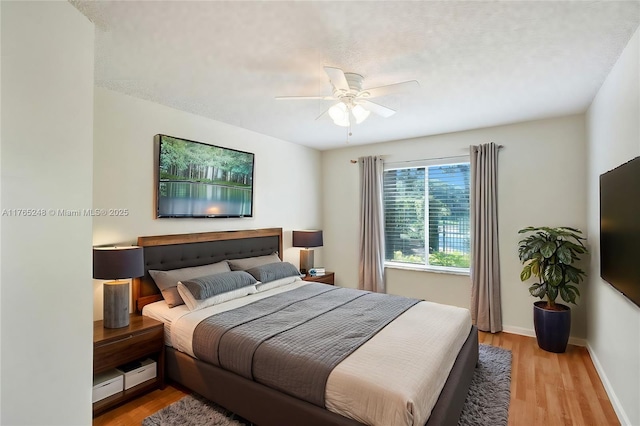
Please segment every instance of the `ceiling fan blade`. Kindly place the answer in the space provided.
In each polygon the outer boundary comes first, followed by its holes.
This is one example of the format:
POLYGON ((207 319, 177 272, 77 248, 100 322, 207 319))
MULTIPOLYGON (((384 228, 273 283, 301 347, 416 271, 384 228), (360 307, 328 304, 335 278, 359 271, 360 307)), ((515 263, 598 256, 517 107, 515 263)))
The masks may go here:
POLYGON ((278 96, 280 97, 275 97, 276 100, 332 100, 336 99, 332 96, 278 96))
POLYGON ((324 69, 326 73, 329 77, 330 81, 335 88, 347 92, 350 90, 347 80, 343 71, 338 68, 325 66, 324 69))
POLYGON ((378 97, 409 90, 414 90, 420 87, 419 83, 415 80, 398 83, 363 90, 359 95, 367 98, 371 98, 378 97))
POLYGON ((366 100, 358 100, 357 103, 372 112, 385 118, 390 117, 396 113, 396 111, 389 108, 373 102, 366 100))

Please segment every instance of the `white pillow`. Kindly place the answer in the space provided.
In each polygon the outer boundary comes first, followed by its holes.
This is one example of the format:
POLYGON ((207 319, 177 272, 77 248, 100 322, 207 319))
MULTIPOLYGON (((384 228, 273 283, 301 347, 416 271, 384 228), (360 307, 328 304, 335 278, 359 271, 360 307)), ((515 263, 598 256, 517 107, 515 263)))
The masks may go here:
POLYGON ((245 258, 235 259, 231 259, 227 260, 231 270, 247 270, 259 266, 263 265, 277 262, 281 262, 281 259, 279 258, 277 253, 273 253, 268 255, 245 258))
POLYGON ((260 292, 279 287, 290 284, 294 282, 302 280, 300 276, 291 276, 272 281, 265 283, 258 282, 255 286, 258 292, 260 292))
POLYGON ((243 297, 247 295, 256 293, 257 290, 255 285, 244 287, 224 293, 202 300, 198 300, 194 297, 186 286, 179 281, 177 287, 178 292, 191 312, 194 311, 235 299, 243 297))

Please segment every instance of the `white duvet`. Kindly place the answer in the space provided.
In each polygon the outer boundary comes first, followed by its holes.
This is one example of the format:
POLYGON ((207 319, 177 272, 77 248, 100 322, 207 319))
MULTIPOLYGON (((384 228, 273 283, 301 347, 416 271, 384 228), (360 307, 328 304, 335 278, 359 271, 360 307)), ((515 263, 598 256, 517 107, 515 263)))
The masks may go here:
MULTIPOLYGON (((372 426, 424 425, 429 417, 458 354, 471 329, 470 313, 466 309, 423 301, 412 307, 383 329, 334 368, 327 381, 325 398, 326 408, 331 411, 372 426)), ((165 323, 166 343, 181 351, 193 356, 192 341, 193 332, 198 323, 211 315, 233 309, 269 296, 309 284, 297 279, 292 283, 193 312, 189 311, 184 305, 169 309, 164 301, 145 306, 143 313, 165 323)))

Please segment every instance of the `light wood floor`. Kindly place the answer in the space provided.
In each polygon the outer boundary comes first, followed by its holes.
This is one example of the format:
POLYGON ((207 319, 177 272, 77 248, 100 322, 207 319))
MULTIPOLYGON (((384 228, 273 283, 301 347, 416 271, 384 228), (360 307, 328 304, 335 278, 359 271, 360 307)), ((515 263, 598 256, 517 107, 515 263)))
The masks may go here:
POLYGON ((480 332, 479 342, 511 350, 513 359, 512 363, 511 400, 509 412, 509 426, 542 425, 587 425, 600 426, 620 424, 606 393, 586 348, 569 345, 565 354, 556 354, 544 351, 538 347, 535 338, 505 333, 492 334, 480 332))
MULTIPOLYGON (((509 426, 528 426, 535 425, 554 426, 558 425, 595 426, 616 425, 620 424, 586 349, 570 345, 565 354, 555 354, 544 351, 538 348, 535 338, 505 333, 492 334, 480 332, 479 342, 511 350, 513 358, 512 366, 511 401, 509 412, 509 426)), ((141 424, 142 420, 160 409, 182 398, 188 393, 169 384, 164 390, 157 390, 102 415, 94 420, 93 425, 129 426, 141 424)))

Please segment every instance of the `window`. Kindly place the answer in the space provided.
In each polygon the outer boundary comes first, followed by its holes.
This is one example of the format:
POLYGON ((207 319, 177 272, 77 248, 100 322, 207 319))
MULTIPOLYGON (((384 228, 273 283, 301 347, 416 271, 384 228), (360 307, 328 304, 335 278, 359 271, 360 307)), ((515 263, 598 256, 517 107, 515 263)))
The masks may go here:
POLYGON ((391 163, 384 172, 385 258, 387 263, 453 271, 468 272, 470 263, 470 163, 464 163, 428 165, 424 164, 401 168, 391 168, 391 163))

